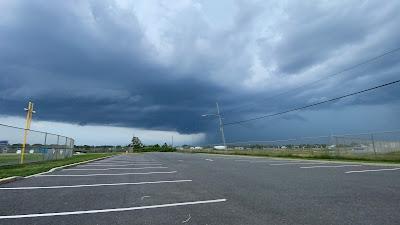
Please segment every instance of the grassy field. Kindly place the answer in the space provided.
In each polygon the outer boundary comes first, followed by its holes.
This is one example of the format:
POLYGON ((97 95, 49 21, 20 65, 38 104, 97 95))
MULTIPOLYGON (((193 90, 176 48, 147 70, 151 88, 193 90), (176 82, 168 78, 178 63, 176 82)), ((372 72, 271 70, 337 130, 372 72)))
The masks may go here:
MULTIPOLYGON (((0 155, 0 165, 9 164, 18 164, 20 160, 21 155, 20 154, 12 153, 3 153, 1 154, 0 155)), ((24 160, 27 162, 39 161, 43 160, 43 155, 41 154, 36 153, 32 154, 25 154, 24 160)))
POLYGON ((0 178, 3 178, 13 176, 26 176, 50 170, 52 168, 65 165, 79 162, 94 159, 114 155, 110 153, 93 153, 91 154, 87 154, 75 155, 70 158, 60 160, 46 161, 23 164, 0 166, 0 178))
POLYGON ((359 154, 343 153, 338 155, 333 152, 323 151, 296 150, 222 150, 204 149, 199 150, 179 150, 179 152, 194 153, 207 153, 216 154, 239 155, 258 156, 271 157, 275 157, 309 159, 339 160, 374 162, 395 163, 400 163, 400 151, 382 154, 359 154))

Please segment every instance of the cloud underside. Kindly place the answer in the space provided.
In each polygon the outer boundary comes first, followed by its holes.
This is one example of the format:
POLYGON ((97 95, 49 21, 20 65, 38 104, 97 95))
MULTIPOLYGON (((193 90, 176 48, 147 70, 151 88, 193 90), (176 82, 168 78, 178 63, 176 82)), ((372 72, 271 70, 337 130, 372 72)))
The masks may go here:
MULTIPOLYGON (((285 110, 370 87, 398 78, 400 53, 394 53, 357 69, 282 95, 278 94, 317 80, 391 49, 400 47, 400 15, 397 11, 400 6, 399 1, 389 1, 384 4, 372 1, 350 2, 327 2, 223 1, 224 4, 211 1, 88 1, 84 2, 14 1, 0 2, 0 115, 19 115, 27 100, 32 99, 37 105, 37 120, 60 121, 85 125, 95 124, 165 130, 175 130, 182 133, 204 132, 214 129, 214 124, 199 116, 204 113, 215 112, 215 102, 219 101, 222 109, 227 111, 225 121, 233 121, 285 110)), ((315 110, 361 105, 381 107, 398 103, 400 92, 398 86, 316 108, 315 110)), ((289 115, 282 119, 289 121, 296 120, 304 123, 309 120, 297 115, 289 115)))

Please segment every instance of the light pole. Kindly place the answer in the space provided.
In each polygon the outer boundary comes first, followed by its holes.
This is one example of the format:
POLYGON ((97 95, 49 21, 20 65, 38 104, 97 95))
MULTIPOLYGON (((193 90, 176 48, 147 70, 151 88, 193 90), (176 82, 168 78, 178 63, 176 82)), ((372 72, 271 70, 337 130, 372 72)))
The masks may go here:
POLYGON ((214 116, 218 117, 219 121, 219 126, 221 134, 223 145, 226 146, 226 144, 224 132, 222 119, 219 108, 218 102, 216 102, 217 114, 203 114, 202 117, 214 116))
POLYGON ((27 110, 26 122, 24 131, 24 135, 22 147, 21 154, 20 162, 22 165, 24 161, 24 157, 26 145, 27 140, 28 130, 30 130, 30 127, 32 119, 32 114, 37 113, 33 110, 34 106, 33 102, 29 101, 28 106, 29 107, 24 109, 26 112, 27 110))

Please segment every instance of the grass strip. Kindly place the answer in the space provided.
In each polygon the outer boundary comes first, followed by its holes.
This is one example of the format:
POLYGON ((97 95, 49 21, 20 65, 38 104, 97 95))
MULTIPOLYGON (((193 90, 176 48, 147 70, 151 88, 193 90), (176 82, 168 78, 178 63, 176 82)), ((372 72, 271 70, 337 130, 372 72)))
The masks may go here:
POLYGON ((235 155, 249 156, 270 157, 277 157, 295 159, 323 160, 334 161, 364 162, 375 163, 400 163, 400 152, 395 152, 373 155, 375 154, 341 154, 337 155, 330 153, 322 151, 318 152, 308 151, 287 151, 289 150, 281 151, 252 150, 222 150, 204 149, 199 150, 180 150, 177 152, 190 153, 205 153, 212 154, 235 155))
POLYGON ((74 163, 90 160, 113 155, 112 153, 90 153, 92 154, 87 154, 75 155, 69 158, 65 159, 46 161, 36 162, 24 164, 8 165, 4 166, 0 166, 0 179, 13 176, 26 176, 47 171, 53 168, 74 163))

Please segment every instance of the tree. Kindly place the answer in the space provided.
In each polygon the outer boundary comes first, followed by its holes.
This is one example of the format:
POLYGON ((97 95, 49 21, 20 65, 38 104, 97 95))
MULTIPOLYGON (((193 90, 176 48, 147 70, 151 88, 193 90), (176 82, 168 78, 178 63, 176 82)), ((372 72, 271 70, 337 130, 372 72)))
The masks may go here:
POLYGON ((143 146, 143 145, 138 137, 133 136, 131 146, 135 149, 142 148, 143 146))

